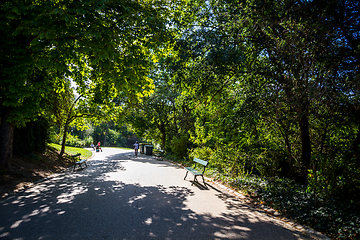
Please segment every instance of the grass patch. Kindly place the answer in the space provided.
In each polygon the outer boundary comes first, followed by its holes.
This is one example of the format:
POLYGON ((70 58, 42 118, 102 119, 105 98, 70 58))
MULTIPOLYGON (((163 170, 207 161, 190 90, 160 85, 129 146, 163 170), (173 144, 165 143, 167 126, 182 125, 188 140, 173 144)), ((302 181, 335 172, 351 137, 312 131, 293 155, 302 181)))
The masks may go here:
MULTIPOLYGON (((72 155, 80 153, 81 155, 81 159, 87 159, 91 157, 92 156, 92 152, 86 149, 74 147, 65 146, 65 153, 69 155, 72 155)), ((54 148, 58 150, 59 152, 61 149, 61 145, 52 143, 50 143, 49 146, 54 148)))

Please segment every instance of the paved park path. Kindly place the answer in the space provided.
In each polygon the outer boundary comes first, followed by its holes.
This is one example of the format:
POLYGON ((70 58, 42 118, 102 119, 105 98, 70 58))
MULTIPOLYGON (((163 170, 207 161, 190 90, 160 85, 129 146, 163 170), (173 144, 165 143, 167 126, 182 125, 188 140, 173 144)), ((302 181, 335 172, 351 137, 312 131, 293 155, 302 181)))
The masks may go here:
POLYGON ((132 151, 108 148, 103 148, 103 152, 97 153, 88 163, 89 167, 83 170, 63 172, 47 179, 22 192, 12 194, 0 201, 0 239, 252 239, 314 239, 287 224, 249 206, 238 198, 222 192, 215 188, 210 186, 206 188, 198 184, 191 185, 191 175, 184 180, 185 170, 178 166, 167 161, 157 161, 150 156, 141 155, 136 158, 132 151))

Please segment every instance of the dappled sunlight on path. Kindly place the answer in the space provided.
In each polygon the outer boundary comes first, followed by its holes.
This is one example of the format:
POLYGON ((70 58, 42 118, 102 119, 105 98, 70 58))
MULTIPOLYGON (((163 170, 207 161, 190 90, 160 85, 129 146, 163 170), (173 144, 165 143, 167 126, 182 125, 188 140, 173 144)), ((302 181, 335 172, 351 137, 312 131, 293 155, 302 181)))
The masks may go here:
POLYGON ((95 156, 89 163, 89 167, 83 170, 65 172, 48 179, 25 191, 14 194, 0 201, 0 238, 11 239, 151 239, 155 238, 166 239, 311 239, 292 229, 281 227, 263 214, 247 206, 240 200, 217 191, 212 188, 203 188, 195 185, 191 186, 191 182, 183 180, 185 172, 182 168, 165 161, 157 161, 148 156, 135 157, 128 151, 120 151, 104 149, 102 153, 95 156))

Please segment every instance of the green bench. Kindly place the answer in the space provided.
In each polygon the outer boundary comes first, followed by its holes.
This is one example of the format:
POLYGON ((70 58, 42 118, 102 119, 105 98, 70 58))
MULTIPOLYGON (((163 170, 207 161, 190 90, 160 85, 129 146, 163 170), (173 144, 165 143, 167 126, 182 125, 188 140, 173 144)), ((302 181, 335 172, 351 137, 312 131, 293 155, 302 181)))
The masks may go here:
POLYGON ((165 151, 163 150, 154 150, 154 156, 156 160, 161 160, 159 161, 163 160, 163 159, 165 155, 165 151))
POLYGON ((197 158, 194 158, 193 161, 195 162, 194 167, 195 168, 189 167, 185 167, 186 171, 186 176, 185 174, 184 180, 185 180, 189 172, 193 174, 194 176, 194 180, 191 185, 193 185, 196 180, 197 182, 197 176, 201 176, 203 180, 204 184, 205 185, 206 185, 203 174, 204 174, 205 171, 208 164, 208 162, 197 158), (196 166, 197 164, 202 165, 198 168, 202 168, 202 171, 198 171, 196 168, 196 166))
POLYGON ((77 154, 71 155, 72 160, 73 158, 74 164, 74 172, 76 168, 76 166, 78 166, 82 169, 83 169, 82 166, 84 163, 87 168, 86 160, 87 162, 87 159, 85 159, 81 160, 80 155, 81 157, 81 153, 79 153, 77 154))

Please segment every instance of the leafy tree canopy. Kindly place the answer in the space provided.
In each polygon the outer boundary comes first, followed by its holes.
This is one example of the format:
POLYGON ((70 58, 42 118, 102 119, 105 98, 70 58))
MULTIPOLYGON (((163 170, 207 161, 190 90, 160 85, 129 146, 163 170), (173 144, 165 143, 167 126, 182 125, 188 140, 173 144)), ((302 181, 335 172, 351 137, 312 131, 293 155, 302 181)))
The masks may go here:
MULTIPOLYGON (((77 93, 87 97, 88 103, 100 106, 104 109, 113 109, 115 105, 114 98, 119 97, 126 98, 128 102, 135 101, 140 97, 150 94, 154 87, 152 80, 147 76, 153 60, 161 59, 155 55, 167 54, 168 49, 166 45, 171 38, 168 30, 169 18, 173 18, 173 25, 181 23, 181 15, 176 1, 86 0, 81 1, 63 0, 30 0, 26 1, 18 0, 11 0, 1 2, 0 9, 0 26, 1 32, 0 49, 1 55, 0 59, 1 73, 0 99, 1 125, 0 134, 5 136, 0 144, 11 151, 12 128, 16 125, 23 125, 41 113, 44 101, 49 93, 59 93, 65 90, 64 79, 71 78, 77 85, 77 93)), ((6 153, 7 157, 0 157, 8 159, 10 153, 6 153)), ((191 6, 184 2, 183 6, 191 6)))

